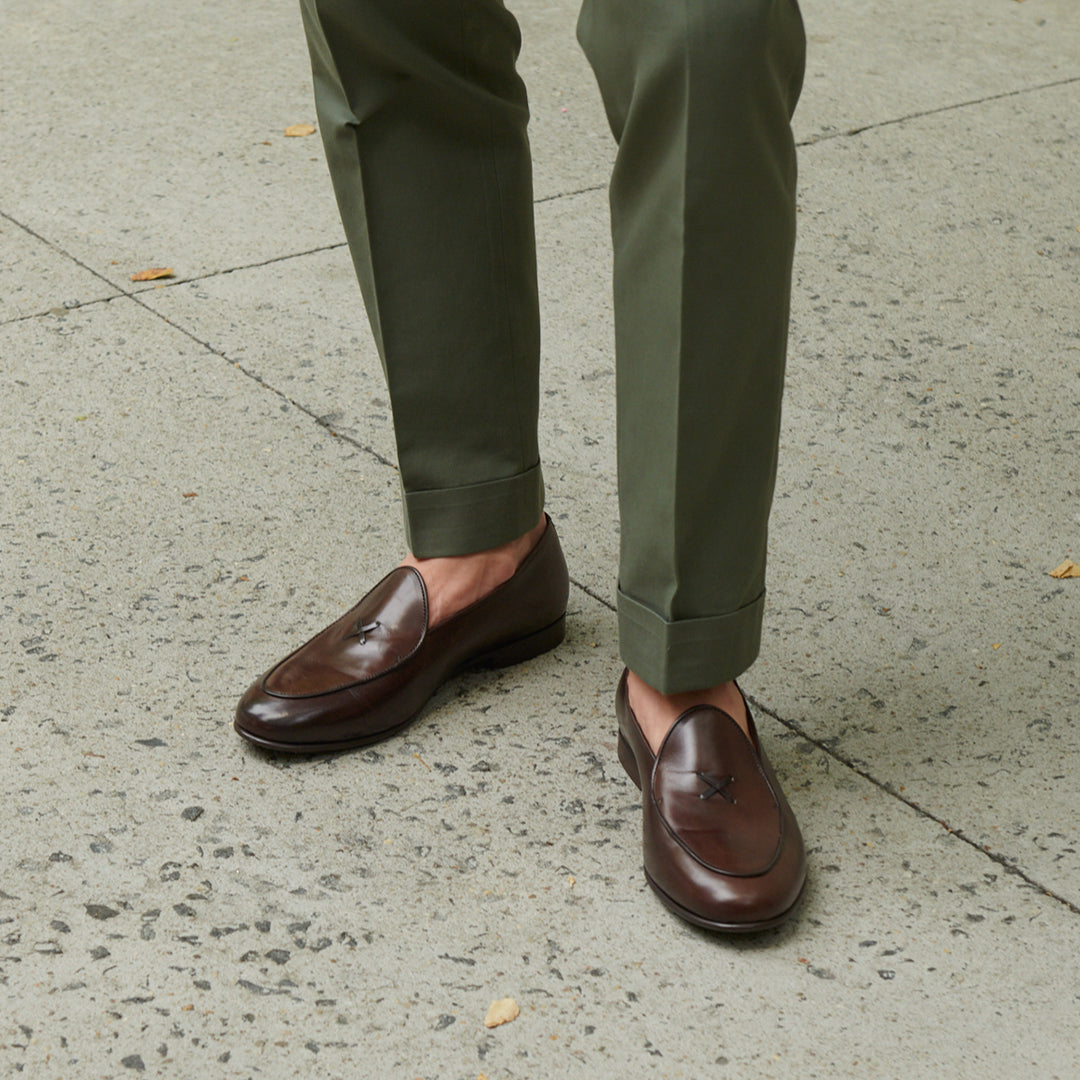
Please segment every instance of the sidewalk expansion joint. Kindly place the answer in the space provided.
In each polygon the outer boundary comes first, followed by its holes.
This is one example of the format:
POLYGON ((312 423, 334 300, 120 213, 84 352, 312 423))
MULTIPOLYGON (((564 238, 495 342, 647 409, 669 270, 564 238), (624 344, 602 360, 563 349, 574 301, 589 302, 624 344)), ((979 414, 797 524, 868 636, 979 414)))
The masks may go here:
POLYGON ((834 139, 852 137, 874 130, 944 113, 968 108, 991 102, 1025 95, 1049 89, 1080 83, 1080 76, 1072 76, 1042 84, 996 93, 981 98, 914 112, 901 117, 892 118, 848 129, 813 136, 797 142, 798 147, 803 148, 834 139))
POLYGON ((608 609, 613 613, 617 611, 616 605, 603 597, 582 583, 571 577, 570 580, 573 585, 588 596, 608 609))
POLYGON ((196 283, 230 274, 263 267, 324 252, 332 251, 347 247, 347 241, 340 241, 330 244, 323 245, 312 248, 269 257, 260 261, 207 271, 203 274, 169 279, 137 290, 125 291, 124 295, 134 298, 139 295, 165 288, 173 288, 180 285, 196 283))
POLYGON ((336 439, 350 445, 397 472, 397 465, 382 455, 371 446, 334 429, 324 418, 275 387, 237 361, 230 358, 223 350, 216 348, 208 342, 198 337, 195 333, 165 316, 140 299, 137 294, 124 294, 132 301, 173 329, 181 333, 213 355, 218 357, 232 366, 247 378, 256 383, 259 387, 276 396, 312 420, 336 439))
MULTIPOLYGON (((54 242, 41 235, 32 228, 1 209, 0 216, 55 252, 79 266, 113 290, 113 295, 99 297, 75 304, 67 310, 78 310, 122 298, 134 299, 141 294, 203 281, 221 276, 347 247, 347 243, 342 241, 296 252, 291 252, 250 263, 208 271, 204 274, 172 278, 138 289, 128 289, 112 280, 54 242)), ((1 325, 38 318, 52 313, 53 308, 46 308, 38 311, 16 316, 0 321, 1 325)))
POLYGON ((782 717, 752 696, 747 694, 748 700, 758 712, 768 715, 795 734, 809 742, 835 761, 893 798, 904 804, 920 816, 937 824, 949 834, 1000 866, 1006 873, 1019 878, 1034 890, 1058 902, 1074 914, 1080 914, 1080 906, 1041 883, 1029 874, 1009 861, 1007 857, 974 840, 913 800, 900 793, 892 785, 877 778, 843 754, 807 733, 799 723, 782 717))
MULTIPOLYGON (((784 718, 751 695, 747 695, 748 700, 757 712, 768 715, 793 733, 811 744, 842 766, 870 783, 886 794, 901 802, 920 816, 935 823, 957 839, 1000 866, 1007 874, 1020 878, 1030 887, 1063 905, 1074 914, 1080 914, 1080 906, 1045 886, 1023 870, 1009 862, 1006 857, 975 841, 913 800, 900 793, 890 784, 880 780, 858 765, 851 759, 807 733, 799 723, 784 718)), ((582 592, 614 613, 617 606, 572 577, 570 582, 582 592)))
MULTIPOLYGON (((45 245, 53 251, 74 263, 105 284, 113 291, 114 295, 95 299, 84 304, 80 303, 67 310, 77 310, 81 308, 130 296, 131 294, 125 291, 99 272, 55 243, 49 240, 21 221, 0 209, 0 218, 4 219, 45 245)), ((3 322, 3 325, 49 315, 52 309, 46 309, 39 312, 16 316, 3 322)))
MULTIPOLYGON (((383 464, 397 471, 397 466, 374 449, 343 433, 337 431, 322 418, 312 411, 268 383, 236 361, 230 359, 226 353, 200 338, 185 327, 174 322, 156 310, 140 298, 141 293, 151 290, 130 291, 120 288, 98 271, 0 209, 0 216, 23 230, 53 250, 69 259, 118 292, 115 296, 101 298, 69 310, 75 310, 97 304, 126 298, 213 354, 231 364, 244 375, 313 420, 333 437, 349 444, 383 464)), ((269 259, 268 263, 297 256, 288 255, 269 259)), ((37 317, 50 312, 46 311, 36 316, 20 316, 11 321, 37 317)), ((232 271, 219 271, 214 275, 232 271)), ((344 244, 332 245, 340 248, 344 244)))
POLYGON ((569 191, 557 193, 541 197, 534 200, 534 206, 562 199, 575 197, 579 195, 588 194, 605 191, 608 186, 607 182, 595 185, 569 191))

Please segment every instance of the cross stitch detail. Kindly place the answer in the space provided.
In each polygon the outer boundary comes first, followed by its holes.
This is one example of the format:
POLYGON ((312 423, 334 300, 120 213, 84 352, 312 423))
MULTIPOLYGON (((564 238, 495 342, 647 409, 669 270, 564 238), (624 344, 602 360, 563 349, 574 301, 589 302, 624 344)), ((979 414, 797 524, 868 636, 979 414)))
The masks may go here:
POLYGON ((699 799, 707 799, 718 794, 733 806, 736 802, 736 798, 727 791, 728 786, 734 782, 735 778, 730 775, 718 781, 706 773, 698 772, 697 776, 706 786, 707 790, 699 794, 699 799))

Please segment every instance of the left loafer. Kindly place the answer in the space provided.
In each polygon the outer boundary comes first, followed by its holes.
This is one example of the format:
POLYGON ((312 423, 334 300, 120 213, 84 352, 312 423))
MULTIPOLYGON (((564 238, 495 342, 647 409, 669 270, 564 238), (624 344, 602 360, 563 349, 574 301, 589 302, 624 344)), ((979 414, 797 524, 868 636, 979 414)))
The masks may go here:
POLYGON ((729 714, 706 704, 688 709, 675 720, 655 756, 628 702, 626 671, 616 693, 616 711, 619 725, 618 754, 621 764, 643 794, 643 859, 646 879, 658 898, 674 913, 697 926, 724 932, 763 931, 782 924, 797 906, 806 878, 806 859, 799 827, 761 746, 748 706, 749 738, 729 714))
POLYGON ((499 667, 521 662, 555 647, 564 638, 569 582, 566 564, 553 523, 548 517, 545 532, 512 577, 475 603, 432 627, 428 625, 428 597, 422 576, 413 567, 399 567, 389 573, 352 609, 255 681, 239 702, 233 727, 246 740, 268 749, 298 753, 330 752, 360 746, 385 738, 412 722, 436 690, 457 672, 476 667, 499 667))

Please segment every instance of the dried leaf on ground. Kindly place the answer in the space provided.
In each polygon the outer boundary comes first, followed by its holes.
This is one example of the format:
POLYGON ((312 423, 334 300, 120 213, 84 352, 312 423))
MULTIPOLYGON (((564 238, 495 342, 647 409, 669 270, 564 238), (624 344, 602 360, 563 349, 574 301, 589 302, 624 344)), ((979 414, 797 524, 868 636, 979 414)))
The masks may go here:
POLYGON ((315 133, 316 129, 313 125, 307 124, 294 124, 285 128, 284 135, 287 137, 301 137, 310 135, 315 133))
POLYGON ((508 998, 492 1001, 484 1021, 486 1028, 493 1028, 512 1021, 518 1017, 520 1010, 513 998, 508 998))
POLYGON ((1080 578, 1080 565, 1070 559, 1066 559, 1060 566, 1049 572, 1050 576, 1056 579, 1075 578, 1080 578))
POLYGON ((138 282, 155 280, 165 278, 170 278, 174 276, 174 272, 172 268, 151 268, 131 275, 130 280, 138 282))

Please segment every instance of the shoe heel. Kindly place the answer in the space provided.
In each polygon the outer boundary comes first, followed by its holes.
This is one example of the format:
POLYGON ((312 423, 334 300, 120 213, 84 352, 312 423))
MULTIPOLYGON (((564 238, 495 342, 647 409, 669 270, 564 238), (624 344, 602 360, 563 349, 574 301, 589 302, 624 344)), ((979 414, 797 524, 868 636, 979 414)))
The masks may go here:
POLYGON ((565 614, 553 623, 539 631, 495 649, 474 660, 470 667, 497 668, 510 666, 538 656, 554 648, 563 641, 565 634, 565 614))
POLYGON ((636 759, 628 742, 620 731, 618 737, 617 748, 618 760, 630 778, 640 791, 641 783, 636 759))

